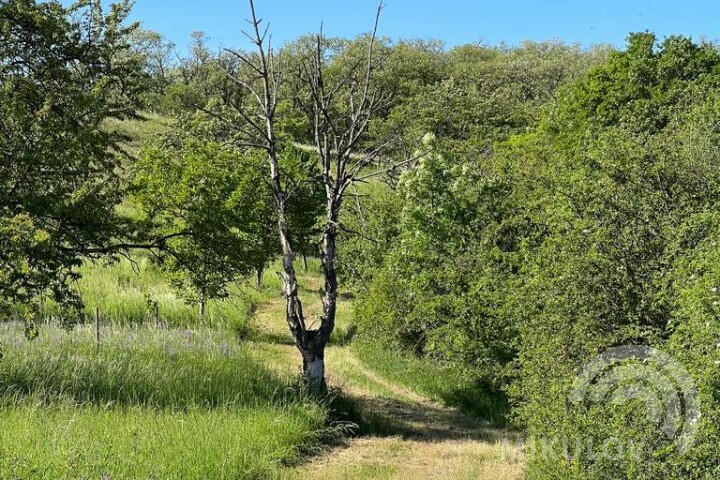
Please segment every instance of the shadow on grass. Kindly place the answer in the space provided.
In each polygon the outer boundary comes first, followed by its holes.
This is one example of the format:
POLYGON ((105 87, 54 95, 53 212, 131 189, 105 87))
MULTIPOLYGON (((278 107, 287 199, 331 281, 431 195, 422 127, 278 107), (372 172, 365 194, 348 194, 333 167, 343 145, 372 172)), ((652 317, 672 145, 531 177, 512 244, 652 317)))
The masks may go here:
POLYGON ((496 427, 501 427, 505 428, 509 426, 508 418, 510 414, 510 403, 504 392, 500 391, 481 379, 477 379, 473 382, 445 389, 437 393, 437 397, 446 405, 454 407, 471 416, 477 417, 496 427))
POLYGON ((451 440, 478 440, 490 442, 508 441, 515 438, 516 434, 508 430, 499 428, 480 418, 468 415, 458 410, 430 403, 406 401, 391 398, 349 395, 345 392, 335 391, 330 406, 333 420, 343 422, 351 422, 356 425, 355 434, 362 436, 397 436, 410 439, 432 442, 451 440))
POLYGON ((294 346, 295 344, 290 333, 281 333, 269 331, 256 331, 249 335, 239 340, 250 340, 255 342, 290 346, 294 346))
POLYGON ((339 298, 342 300, 346 300, 348 301, 353 300, 355 299, 355 295, 353 292, 345 291, 346 292, 342 292, 339 294, 339 298))

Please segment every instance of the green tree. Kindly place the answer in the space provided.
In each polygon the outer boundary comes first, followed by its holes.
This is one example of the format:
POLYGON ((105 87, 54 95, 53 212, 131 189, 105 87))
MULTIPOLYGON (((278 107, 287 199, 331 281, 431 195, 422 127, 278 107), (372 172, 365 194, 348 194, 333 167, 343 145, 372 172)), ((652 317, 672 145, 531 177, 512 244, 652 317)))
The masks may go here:
MULTIPOLYGON (((631 34, 626 51, 612 53, 606 62, 564 92, 542 120, 537 131, 511 140, 504 154, 518 182, 515 191, 529 223, 544 226, 540 236, 525 240, 523 291, 520 326, 518 381, 513 392, 530 438, 593 439, 621 438, 644 446, 641 452, 631 452, 612 460, 580 456, 564 463, 538 455, 529 459, 528 472, 532 478, 596 479, 607 478, 706 478, 709 471, 692 465, 707 464, 714 440, 710 432, 696 452, 687 456, 675 449, 667 438, 659 438, 657 426, 649 425, 641 401, 619 406, 610 403, 587 409, 569 406, 566 400, 579 368, 604 349, 619 345, 649 345, 678 352, 678 343, 689 349, 687 356, 697 362, 713 331, 699 321, 706 312, 687 317, 698 304, 687 300, 693 287, 678 286, 675 275, 687 256, 703 255, 694 248, 714 227, 707 212, 716 208, 718 178, 717 157, 708 146, 717 142, 711 114, 717 93, 720 52, 710 44, 696 44, 686 38, 670 37, 658 45, 653 34, 631 34), (687 340, 694 337, 699 342, 695 346, 687 340)), ((713 387, 705 386, 701 396, 713 396, 713 387)), ((708 377, 703 369, 690 372, 708 377)), ((695 283, 685 276, 686 286, 695 283)))
POLYGON ((226 297, 228 283, 257 270, 261 271, 276 252, 272 224, 268 220, 272 212, 270 191, 265 186, 261 160, 258 156, 223 144, 213 138, 213 122, 201 114, 176 120, 174 127, 160 143, 147 148, 133 168, 133 198, 139 209, 142 220, 155 227, 154 235, 167 239, 160 258, 165 268, 175 273, 176 285, 186 290, 189 298, 199 303, 202 316, 207 299, 226 297))
POLYGON ((166 89, 173 83, 175 70, 174 65, 173 53, 175 45, 166 39, 158 32, 138 28, 131 33, 130 39, 133 49, 144 61, 144 69, 148 76, 150 85, 146 94, 145 107, 155 110, 162 110, 168 107, 163 100, 166 89))
MULTIPOLYGON (((165 239, 160 259, 164 267, 175 274, 175 284, 188 293, 188 298, 199 303, 202 314, 206 300, 227 296, 229 283, 252 272, 256 272, 259 282, 266 265, 279 253, 273 219, 272 193, 265 180, 266 172, 262 157, 252 150, 235 147, 227 141, 222 121, 201 112, 180 116, 162 140, 147 148, 133 167, 133 199, 139 210, 141 222, 154 226, 153 236, 165 239)), ((288 210, 289 221, 293 228, 293 239, 302 253, 312 253, 312 239, 317 231, 317 220, 323 206, 323 197, 316 159, 302 151, 289 147, 278 155, 285 172, 284 187, 293 201, 293 208, 288 210)))
POLYGON ((56 1, 13 0, 0 3, 0 216, 2 252, 0 256, 0 303, 24 302, 49 289, 59 302, 72 297, 69 286, 77 276, 76 269, 85 258, 116 252, 138 240, 127 219, 120 217, 116 208, 123 196, 122 164, 119 145, 121 134, 108 132, 104 127, 106 119, 134 117, 141 93, 147 84, 140 57, 133 52, 129 37, 137 26, 124 24, 130 9, 129 1, 113 4, 108 14, 102 12, 98 2, 82 1, 69 8, 56 1))
MULTIPOLYGON (((304 267, 307 271, 307 257, 319 255, 319 248, 318 239, 321 232, 320 220, 325 208, 325 194, 318 162, 317 156, 304 150, 289 146, 283 151, 279 159, 284 173, 285 190, 288 194, 289 203, 287 211, 288 223, 290 227, 290 239, 295 247, 295 251, 302 257, 304 267)), ((273 231, 273 245, 277 245, 276 239, 273 231)), ((272 218, 271 214, 268 218, 272 218)))
POLYGON ((515 327, 511 314, 502 307, 508 304, 507 298, 513 290, 512 274, 517 265, 518 244, 514 240, 516 233, 508 228, 514 210, 508 200, 511 186, 487 164, 465 161, 436 151, 419 161, 416 168, 401 174, 397 194, 402 208, 397 219, 398 234, 387 243, 380 267, 356 304, 354 316, 360 327, 360 333, 379 342, 390 343, 417 354, 473 368, 477 376, 496 385, 502 384, 503 371, 514 356, 515 327))

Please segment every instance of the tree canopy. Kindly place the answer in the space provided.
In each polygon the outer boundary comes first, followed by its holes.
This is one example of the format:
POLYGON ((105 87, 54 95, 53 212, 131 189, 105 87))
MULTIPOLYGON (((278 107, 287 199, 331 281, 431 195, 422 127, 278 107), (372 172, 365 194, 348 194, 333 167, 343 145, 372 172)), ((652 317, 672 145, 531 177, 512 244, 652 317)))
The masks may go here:
POLYGON ((139 95, 147 84, 141 60, 132 50, 128 37, 137 26, 123 24, 130 10, 129 2, 114 4, 106 15, 96 2, 83 1, 66 8, 58 2, 39 3, 31 0, 0 3, 0 185, 0 242, 3 246, 0 261, 0 303, 24 302, 49 289, 59 301, 67 297, 69 284, 77 277, 76 269, 84 258, 118 249, 115 241, 125 242, 135 234, 116 208, 123 200, 122 154, 119 146, 122 136, 103 127, 106 120, 134 117, 139 103, 139 95))

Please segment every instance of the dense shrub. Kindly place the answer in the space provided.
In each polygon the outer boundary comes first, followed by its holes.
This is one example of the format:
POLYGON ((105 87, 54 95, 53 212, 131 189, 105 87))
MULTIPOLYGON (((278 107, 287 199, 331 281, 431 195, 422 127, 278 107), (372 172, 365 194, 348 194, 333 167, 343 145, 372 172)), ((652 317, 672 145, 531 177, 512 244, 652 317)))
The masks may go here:
MULTIPOLYGON (((632 35, 627 51, 613 54, 607 62, 565 93, 534 133, 514 140, 506 153, 527 182, 516 190, 532 221, 549 226, 540 243, 525 250, 523 267, 525 295, 519 329, 517 378, 511 389, 519 421, 526 427, 530 443, 527 475, 533 479, 715 478, 717 434, 713 421, 716 386, 712 380, 718 335, 716 314, 711 310, 713 241, 718 219, 709 213, 717 208, 717 135, 709 118, 718 118, 715 88, 720 57, 714 46, 693 44, 687 39, 669 38, 659 47, 651 34, 632 35), (612 346, 649 346, 672 356, 687 371, 680 376, 696 384, 703 405, 694 447, 685 453, 680 448, 681 431, 669 438, 648 407, 669 408, 668 402, 689 388, 675 383, 676 392, 660 391, 652 382, 655 374, 666 375, 650 361, 632 357, 623 363, 610 363, 602 375, 613 375, 617 395, 576 403, 573 394, 583 367, 612 346), (639 395, 655 386, 654 398, 639 395), (695 97, 699 90, 712 93, 704 98, 695 97)), ((692 411, 682 410, 682 429, 693 429, 692 411)), ((662 385, 675 380, 661 375, 662 385)))
POLYGON ((610 54, 607 61, 561 92, 541 113, 538 125, 495 144, 493 151, 477 157, 447 151, 445 141, 398 180, 395 230, 355 306, 361 337, 389 343, 426 358, 457 365, 506 389, 514 406, 513 417, 527 432, 527 476, 532 479, 717 478, 718 313, 718 187, 720 183, 720 139, 716 126, 720 118, 720 53, 716 47, 673 36, 659 44, 651 33, 630 35, 627 50, 610 54), (692 392, 696 386, 702 415, 695 419, 690 395, 682 399, 679 418, 673 417, 672 399, 692 392), (593 360, 606 363, 598 379, 582 377, 593 360), (611 385, 609 396, 583 397, 582 393, 611 385), (659 367, 678 364, 679 384, 659 367), (695 429, 693 448, 682 450, 681 440, 695 429), (603 384, 605 374, 616 383, 603 384))

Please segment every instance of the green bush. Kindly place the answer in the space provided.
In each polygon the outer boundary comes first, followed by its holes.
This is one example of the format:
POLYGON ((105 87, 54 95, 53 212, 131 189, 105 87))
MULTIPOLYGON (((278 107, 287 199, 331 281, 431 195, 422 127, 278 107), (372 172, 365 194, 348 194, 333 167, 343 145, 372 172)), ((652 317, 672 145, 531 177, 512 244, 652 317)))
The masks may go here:
POLYGON ((518 176, 526 181, 517 188, 531 220, 546 226, 543 236, 523 248, 523 301, 519 303, 519 349, 511 395, 517 420, 527 429, 527 476, 532 479, 709 479, 717 477, 717 347, 720 334, 715 306, 717 216, 718 178, 717 91, 720 54, 711 44, 695 45, 687 39, 671 37, 658 46, 652 34, 631 35, 627 51, 614 53, 607 62, 563 94, 535 132, 515 139, 507 146, 518 176), (604 360, 606 369, 587 388, 598 397, 575 398, 585 368, 610 348, 621 347, 654 348, 684 368, 678 384, 654 357, 632 356, 618 364, 604 360), (673 400, 693 391, 690 382, 697 387, 702 416, 697 421, 683 399, 679 420, 673 421, 673 400), (691 449, 681 449, 683 434, 698 426, 691 449), (665 416, 655 417, 652 407, 665 416))

